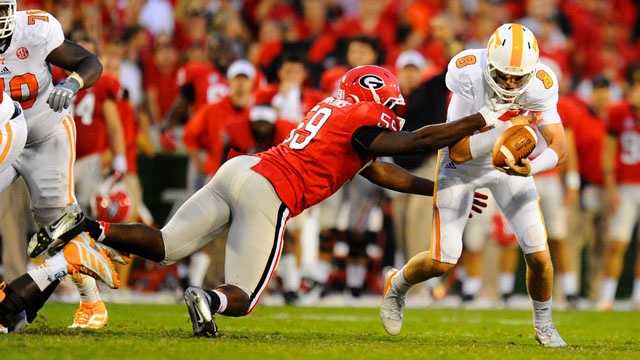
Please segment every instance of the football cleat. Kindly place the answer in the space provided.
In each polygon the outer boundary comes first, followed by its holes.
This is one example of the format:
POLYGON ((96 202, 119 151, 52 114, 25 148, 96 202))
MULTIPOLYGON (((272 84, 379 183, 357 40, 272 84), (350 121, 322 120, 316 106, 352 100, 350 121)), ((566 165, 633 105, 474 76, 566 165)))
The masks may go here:
POLYGON ((16 300, 15 293, 11 293, 10 289, 7 289, 5 282, 0 282, 0 334, 4 334, 12 332, 19 332, 23 330, 27 323, 27 317, 25 311, 18 310, 20 301, 16 300))
POLYGON ((28 255, 33 258, 37 257, 46 251, 50 256, 54 255, 58 252, 72 239, 78 235, 83 231, 85 217, 82 211, 78 205, 72 205, 65 209, 61 217, 56 220, 52 223, 41 228, 30 238, 28 246, 28 255))
POLYGON ((69 242, 63 249, 63 253, 68 265, 68 273, 72 275, 79 274, 83 274, 88 275, 102 281, 110 287, 116 289, 120 287, 120 280, 113 263, 105 250, 98 247, 93 239, 87 233, 82 233, 69 242))
POLYGON ((398 272, 398 269, 392 269, 385 274, 384 285, 384 293, 380 310, 380 317, 386 332, 390 335, 399 335, 402 326, 403 314, 405 303, 405 294, 397 294, 392 285, 392 281, 398 272))
POLYGON ((218 336, 218 331, 213 314, 212 314, 209 295, 202 289, 197 287, 188 287, 184 294, 184 298, 190 317, 194 336, 199 337, 214 337, 218 336))
POLYGON ((539 328, 535 326, 536 339, 542 346, 547 347, 555 348, 562 347, 566 347, 567 343, 562 339, 559 333, 553 324, 549 324, 539 328))
POLYGON ((74 329, 87 329, 96 330, 105 327, 108 322, 108 313, 105 305, 103 301, 99 300, 95 302, 81 302, 74 315, 73 323, 67 328, 74 329))
POLYGON ((94 243, 99 249, 104 251, 112 261, 121 265, 128 265, 131 261, 131 255, 121 252, 103 244, 99 242, 94 243))

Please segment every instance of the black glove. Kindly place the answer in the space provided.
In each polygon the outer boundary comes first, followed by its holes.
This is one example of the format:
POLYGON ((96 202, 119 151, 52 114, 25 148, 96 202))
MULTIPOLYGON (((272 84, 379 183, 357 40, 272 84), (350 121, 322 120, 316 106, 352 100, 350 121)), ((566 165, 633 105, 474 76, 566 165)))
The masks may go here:
POLYGON ((68 78, 63 81, 54 87, 47 100, 47 104, 56 112, 60 112, 64 109, 68 109, 71 104, 73 98, 79 90, 81 86, 77 80, 73 78, 68 78))

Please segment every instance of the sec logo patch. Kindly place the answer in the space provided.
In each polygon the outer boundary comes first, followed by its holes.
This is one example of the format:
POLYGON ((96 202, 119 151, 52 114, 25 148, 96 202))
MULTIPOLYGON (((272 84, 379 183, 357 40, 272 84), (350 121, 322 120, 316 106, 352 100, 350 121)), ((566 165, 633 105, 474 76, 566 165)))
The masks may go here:
POLYGON ((363 88, 368 89, 372 88, 375 90, 377 90, 383 87, 384 87, 384 83, 383 79, 376 75, 370 74, 362 76, 359 80, 359 83, 363 88))
POLYGON ((29 57, 29 52, 27 48, 25 47, 21 47, 16 50, 16 55, 18 59, 23 60, 29 57))

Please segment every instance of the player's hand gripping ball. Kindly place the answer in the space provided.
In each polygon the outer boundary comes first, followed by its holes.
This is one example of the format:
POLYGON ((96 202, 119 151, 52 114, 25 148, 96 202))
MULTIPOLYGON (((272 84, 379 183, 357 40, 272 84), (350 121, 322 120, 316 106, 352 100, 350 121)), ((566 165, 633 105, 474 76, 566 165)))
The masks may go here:
MULTIPOLYGON (((528 156, 532 153, 537 144, 537 137, 535 132, 529 125, 514 125, 502 133, 495 143, 492 151, 493 165, 499 170, 509 173, 516 169, 511 165, 523 165, 523 160, 526 161, 528 156)), ((516 175, 529 175, 527 174, 513 174, 516 175)))

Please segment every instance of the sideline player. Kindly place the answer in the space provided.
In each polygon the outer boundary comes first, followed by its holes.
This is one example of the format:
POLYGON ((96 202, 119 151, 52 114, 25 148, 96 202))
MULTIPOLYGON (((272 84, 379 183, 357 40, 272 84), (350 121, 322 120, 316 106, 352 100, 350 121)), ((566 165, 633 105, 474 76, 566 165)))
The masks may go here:
MULTIPOLYGON (((238 156, 226 162, 208 184, 186 201, 162 230, 138 224, 112 224, 87 221, 84 228, 104 245, 163 263, 174 262, 200 249, 209 238, 208 234, 230 228, 226 245, 225 271, 226 283, 212 290, 190 287, 184 295, 192 321, 194 335, 214 336, 218 332, 212 315, 218 313, 230 316, 244 316, 253 309, 277 266, 283 244, 282 237, 287 220, 328 197, 358 173, 378 185, 398 191, 427 195, 433 194, 433 182, 414 176, 394 165, 375 160, 379 156, 429 150, 452 144, 486 126, 497 124, 502 113, 485 108, 458 121, 424 127, 412 132, 401 132, 403 121, 392 110, 404 104, 395 75, 378 66, 362 66, 350 70, 343 78, 335 97, 329 97, 317 104, 283 143, 255 156, 238 156)), ((23 298, 24 303, 31 303, 30 298, 23 298)))
MULTIPOLYGON (((20 103, 27 121, 27 136, 24 150, 13 165, 1 174, 0 183, 11 183, 18 175, 23 177, 29 189, 34 218, 38 226, 45 227, 56 223, 59 218, 66 216, 81 219, 82 214, 77 205, 74 193, 73 166, 75 159, 75 125, 68 109, 73 98, 80 89, 91 86, 101 74, 102 67, 96 56, 78 45, 65 39, 63 31, 58 21, 48 13, 38 10, 16 11, 16 0, 0 0, 0 57, 2 61, 0 67, 0 88, 5 89, 15 101, 20 103), (54 87, 49 63, 71 72, 66 79, 54 87)), ((80 294, 90 291, 91 287, 79 286, 80 294)), ((96 284, 92 278, 86 278, 86 282, 96 284)))
POLYGON ((415 255, 400 271, 391 270, 385 278, 385 292, 380 314, 385 330, 392 335, 397 335, 401 329, 406 292, 413 285, 448 272, 455 266, 462 252, 462 233, 466 224, 474 190, 483 186, 490 189, 498 206, 509 222, 525 255, 527 265, 527 285, 533 304, 536 339, 544 346, 555 347, 566 346, 552 322, 551 298, 553 281, 553 269, 547 245, 547 235, 541 215, 533 175, 552 168, 565 158, 565 144, 563 128, 557 111, 558 89, 557 81, 551 69, 538 61, 539 51, 536 39, 532 32, 522 25, 513 23, 500 26, 489 39, 487 49, 464 50, 450 61, 446 78, 447 86, 453 94, 448 110, 448 121, 475 113, 489 102, 497 107, 506 106, 514 113, 531 112, 537 118, 538 128, 547 144, 546 148, 530 162, 526 158, 520 165, 511 162, 506 174, 497 170, 492 164, 491 150, 497 138, 507 127, 502 125, 464 139, 451 148, 441 151, 434 197, 434 220, 432 250, 415 255))

